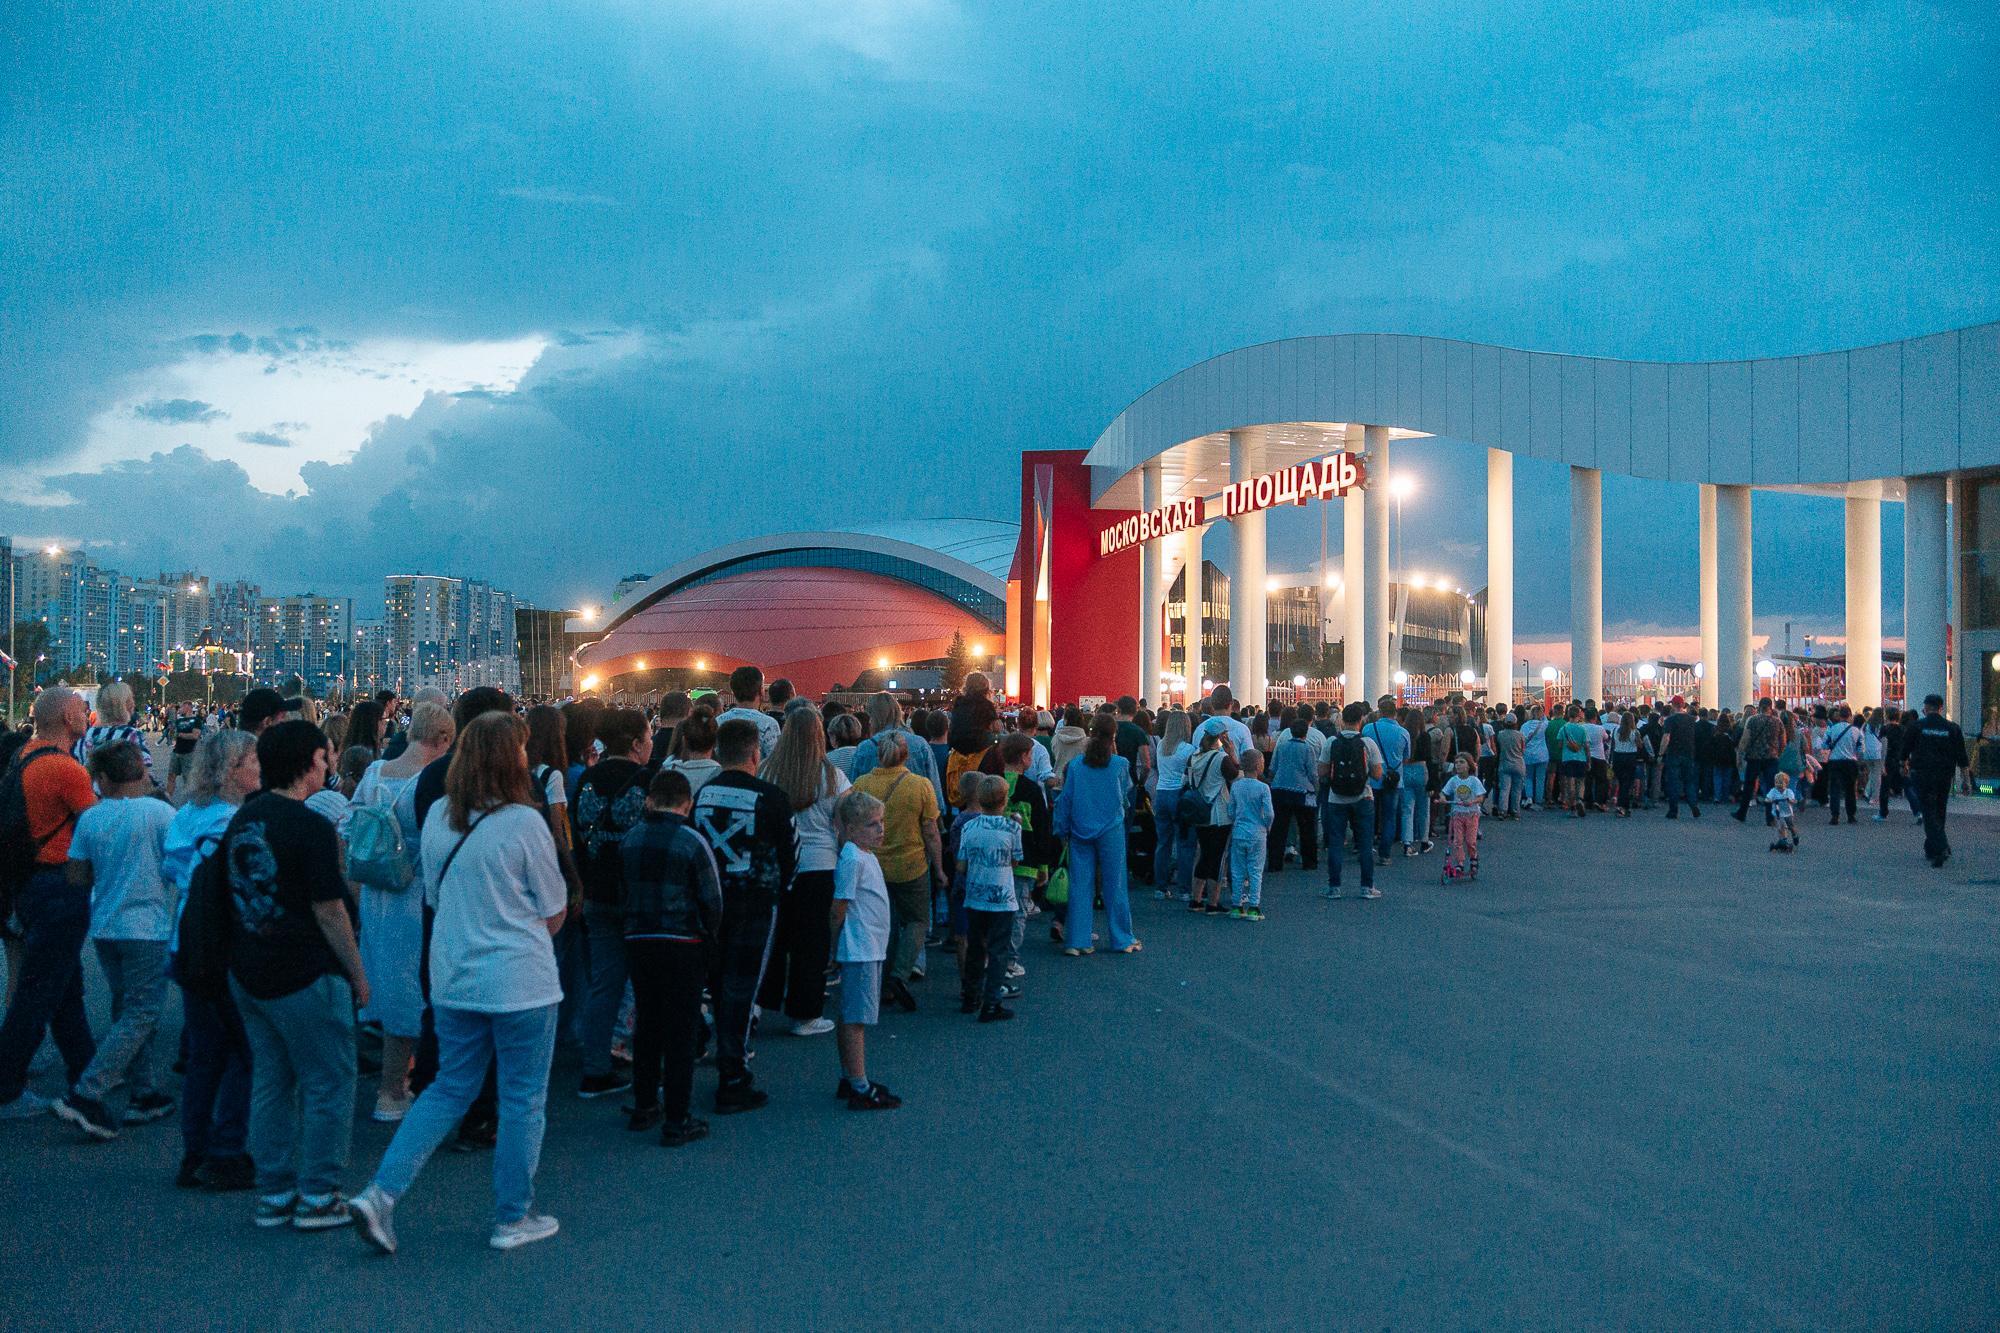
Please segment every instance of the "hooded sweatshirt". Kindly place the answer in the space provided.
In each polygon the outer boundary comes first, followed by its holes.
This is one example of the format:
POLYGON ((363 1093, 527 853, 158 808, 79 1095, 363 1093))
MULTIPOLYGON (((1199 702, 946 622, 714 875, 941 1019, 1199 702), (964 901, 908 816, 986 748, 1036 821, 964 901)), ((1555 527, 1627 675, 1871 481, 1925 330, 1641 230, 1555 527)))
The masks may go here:
POLYGON ((1050 757, 1052 766, 1057 774, 1063 774, 1066 770, 1069 760, 1082 753, 1087 741, 1087 733, 1082 727, 1065 724, 1056 728, 1050 748, 1050 757))

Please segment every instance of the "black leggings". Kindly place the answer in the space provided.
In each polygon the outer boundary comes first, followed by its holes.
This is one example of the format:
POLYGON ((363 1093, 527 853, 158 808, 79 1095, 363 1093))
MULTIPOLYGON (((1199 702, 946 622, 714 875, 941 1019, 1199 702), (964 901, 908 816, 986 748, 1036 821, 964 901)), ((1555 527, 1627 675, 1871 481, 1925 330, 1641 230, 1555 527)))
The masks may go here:
POLYGON ((659 1106, 667 1123, 676 1125, 688 1117, 697 1046, 702 1030, 700 1003, 709 968, 708 946, 697 942, 642 939, 626 941, 629 975, 636 1005, 632 1038, 634 1106, 643 1109, 659 1106))
POLYGON ((827 967, 831 944, 830 913, 834 888, 834 871, 798 872, 789 891, 780 901, 775 939, 757 1001, 762 1009, 780 1010, 797 1023, 823 1016, 827 967))
POLYGON ((1614 751, 1611 758, 1614 775, 1616 804, 1618 808, 1629 814, 1634 794, 1637 789, 1639 757, 1637 752, 1622 752, 1614 751))

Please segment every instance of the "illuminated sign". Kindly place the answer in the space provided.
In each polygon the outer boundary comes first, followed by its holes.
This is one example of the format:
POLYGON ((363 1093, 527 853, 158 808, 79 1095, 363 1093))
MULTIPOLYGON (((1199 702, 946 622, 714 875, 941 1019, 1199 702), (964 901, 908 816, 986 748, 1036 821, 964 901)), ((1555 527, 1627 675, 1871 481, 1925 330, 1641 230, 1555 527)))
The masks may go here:
POLYGON ((1135 514, 1099 532, 1100 557, 1112 555, 1144 542, 1174 534, 1220 519, 1259 511, 1282 504, 1302 504, 1311 499, 1330 499, 1343 496, 1351 489, 1366 484, 1366 472, 1361 456, 1350 453, 1338 454, 1229 485, 1213 500, 1195 496, 1153 510, 1135 514))

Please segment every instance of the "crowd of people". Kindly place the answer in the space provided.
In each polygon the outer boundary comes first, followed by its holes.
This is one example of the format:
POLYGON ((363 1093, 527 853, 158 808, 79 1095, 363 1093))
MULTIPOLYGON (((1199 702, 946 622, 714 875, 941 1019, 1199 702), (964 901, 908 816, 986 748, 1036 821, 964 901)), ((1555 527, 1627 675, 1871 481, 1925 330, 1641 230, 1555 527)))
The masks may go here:
POLYGON ((312 702, 258 688, 225 716, 187 710, 157 719, 169 762, 162 781, 122 685, 99 692, 96 719, 79 693, 50 687, 0 754, 0 857, 10 996, 0 1030, 0 1120, 53 1113, 94 1141, 179 1113, 182 1188, 251 1192, 256 1225, 305 1231, 352 1225, 377 1250, 396 1251, 395 1209, 440 1145, 494 1152, 492 1246, 505 1250, 556 1234, 533 1198, 555 1052, 574 1052, 579 1099, 621 1097, 626 1126, 680 1149, 712 1133, 695 1108, 696 1068, 714 1065, 713 1115, 753 1113, 770 1099, 752 1069, 761 1028, 836 1038, 836 1102, 856 1112, 903 1104, 871 1069, 867 1035, 887 1011, 915 1012, 926 976, 953 960, 960 1012, 981 1026, 1013 1020, 1027 982, 1026 935, 1042 928, 1061 958, 1140 954, 1132 883, 1204 915, 1263 922, 1265 878, 1292 863, 1325 876, 1324 897, 1381 898, 1380 871, 1448 845, 1438 872, 1448 882, 1477 878, 1483 824, 1541 811, 1573 818, 1762 807, 1779 851, 1795 850, 1802 806, 1853 823, 1864 802, 1884 821, 1899 794, 1925 826, 1925 858, 1943 866, 1947 801, 1968 754, 1936 696, 1917 711, 1756 703, 1739 713, 1660 703, 1489 706, 1472 700, 1244 706, 1223 686, 1190 707, 1004 708, 978 672, 945 707, 911 709, 891 693, 816 704, 746 666, 720 695, 667 694, 645 709, 580 699, 522 704, 493 688, 377 696, 320 719, 312 702), (371 1117, 396 1129, 365 1187, 346 1196, 354 1117, 372 1093, 371 1117), (93 1035, 84 1004, 84 944, 89 941, 111 996, 111 1027, 93 1035), (181 995, 178 1102, 155 1048, 175 988, 181 995), (62 1066, 65 1092, 46 1100, 28 1086, 46 1036, 62 1066))

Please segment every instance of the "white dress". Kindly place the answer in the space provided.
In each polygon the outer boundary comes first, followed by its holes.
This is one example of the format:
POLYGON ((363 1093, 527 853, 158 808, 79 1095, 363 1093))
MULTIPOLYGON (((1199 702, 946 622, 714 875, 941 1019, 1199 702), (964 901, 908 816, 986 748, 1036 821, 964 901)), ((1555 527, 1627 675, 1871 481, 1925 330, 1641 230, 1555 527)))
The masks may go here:
MULTIPOLYGON (((359 885, 361 927, 359 949, 371 992, 370 1003, 360 1013, 364 1020, 378 1022, 386 1035, 416 1039, 420 1032, 423 1001, 420 980, 423 894, 420 877, 414 877, 410 886, 398 893, 359 885)), ((414 811, 414 788, 420 774, 395 779, 382 776, 382 760, 367 768, 350 804, 354 806, 387 806, 394 812, 414 866, 420 839, 414 811)))

